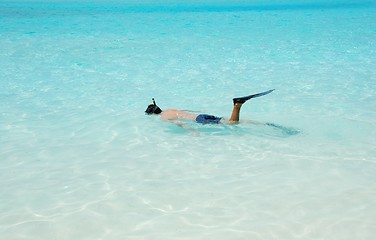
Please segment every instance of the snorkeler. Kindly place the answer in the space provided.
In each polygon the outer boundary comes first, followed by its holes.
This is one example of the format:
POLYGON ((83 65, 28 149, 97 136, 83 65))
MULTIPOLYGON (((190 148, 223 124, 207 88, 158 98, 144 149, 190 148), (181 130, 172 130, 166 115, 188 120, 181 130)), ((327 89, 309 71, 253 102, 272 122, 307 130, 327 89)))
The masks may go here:
POLYGON ((148 106, 145 112, 147 115, 154 114, 160 115, 162 120, 166 120, 180 125, 178 120, 190 120, 194 121, 198 123, 207 124, 221 124, 219 123, 228 124, 234 124, 239 123, 240 110, 243 104, 250 99, 261 96, 271 93, 274 89, 263 92, 243 97, 233 98, 233 102, 234 104, 233 109, 231 115, 229 119, 224 119, 224 118, 206 114, 195 114, 185 111, 173 109, 169 109, 162 111, 156 104, 154 98, 152 99, 153 103, 148 106))

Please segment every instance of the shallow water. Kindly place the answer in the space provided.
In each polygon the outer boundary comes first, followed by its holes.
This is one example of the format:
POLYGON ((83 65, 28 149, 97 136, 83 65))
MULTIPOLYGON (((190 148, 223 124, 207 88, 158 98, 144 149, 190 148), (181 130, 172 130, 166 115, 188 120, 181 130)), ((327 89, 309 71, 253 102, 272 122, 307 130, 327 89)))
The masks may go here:
POLYGON ((374 222, 376 215, 376 129, 375 6, 374 2, 301 2, 263 1, 230 3, 226 2, 152 3, 61 3, 44 2, 40 3, 0 1, 0 204, 0 239, 332 239, 372 239, 376 233, 374 222), (229 117, 232 106, 232 98, 262 91, 276 88, 272 94, 248 101, 242 108, 241 118, 275 124, 286 129, 247 123, 231 126, 188 123, 190 131, 143 113, 153 96, 162 109, 176 108, 229 117))

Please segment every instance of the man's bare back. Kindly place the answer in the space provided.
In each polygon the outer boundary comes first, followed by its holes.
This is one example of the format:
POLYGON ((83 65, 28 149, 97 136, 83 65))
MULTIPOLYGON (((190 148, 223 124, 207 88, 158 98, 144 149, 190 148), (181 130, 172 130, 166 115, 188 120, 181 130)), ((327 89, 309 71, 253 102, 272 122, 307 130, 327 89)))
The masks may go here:
POLYGON ((168 110, 163 110, 160 115, 162 120, 194 120, 197 118, 198 114, 195 114, 189 113, 185 111, 173 109, 166 109, 168 110))

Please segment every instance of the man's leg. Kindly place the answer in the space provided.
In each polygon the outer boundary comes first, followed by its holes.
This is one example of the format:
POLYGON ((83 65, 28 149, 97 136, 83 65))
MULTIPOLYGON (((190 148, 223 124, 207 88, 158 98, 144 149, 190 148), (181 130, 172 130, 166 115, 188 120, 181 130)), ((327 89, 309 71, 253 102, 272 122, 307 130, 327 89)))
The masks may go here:
POLYGON ((234 122, 239 122, 240 111, 242 104, 243 103, 234 103, 234 105, 231 116, 229 120, 229 121, 234 122))
POLYGON ((233 109, 231 116, 229 120, 230 123, 235 123, 239 122, 240 111, 242 104, 252 98, 262 96, 270 93, 275 90, 273 89, 268 91, 260 93, 242 97, 234 98, 233 99, 234 106, 233 109))

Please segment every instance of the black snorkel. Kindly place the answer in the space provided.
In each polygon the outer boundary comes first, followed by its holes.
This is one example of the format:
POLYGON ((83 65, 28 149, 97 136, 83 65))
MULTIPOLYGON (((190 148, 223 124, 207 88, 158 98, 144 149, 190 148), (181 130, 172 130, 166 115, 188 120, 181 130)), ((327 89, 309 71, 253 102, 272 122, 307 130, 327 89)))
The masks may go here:
POLYGON ((150 104, 145 111, 145 113, 149 115, 152 114, 159 114, 163 111, 156 105, 155 99, 153 97, 152 100, 153 104, 150 104))

